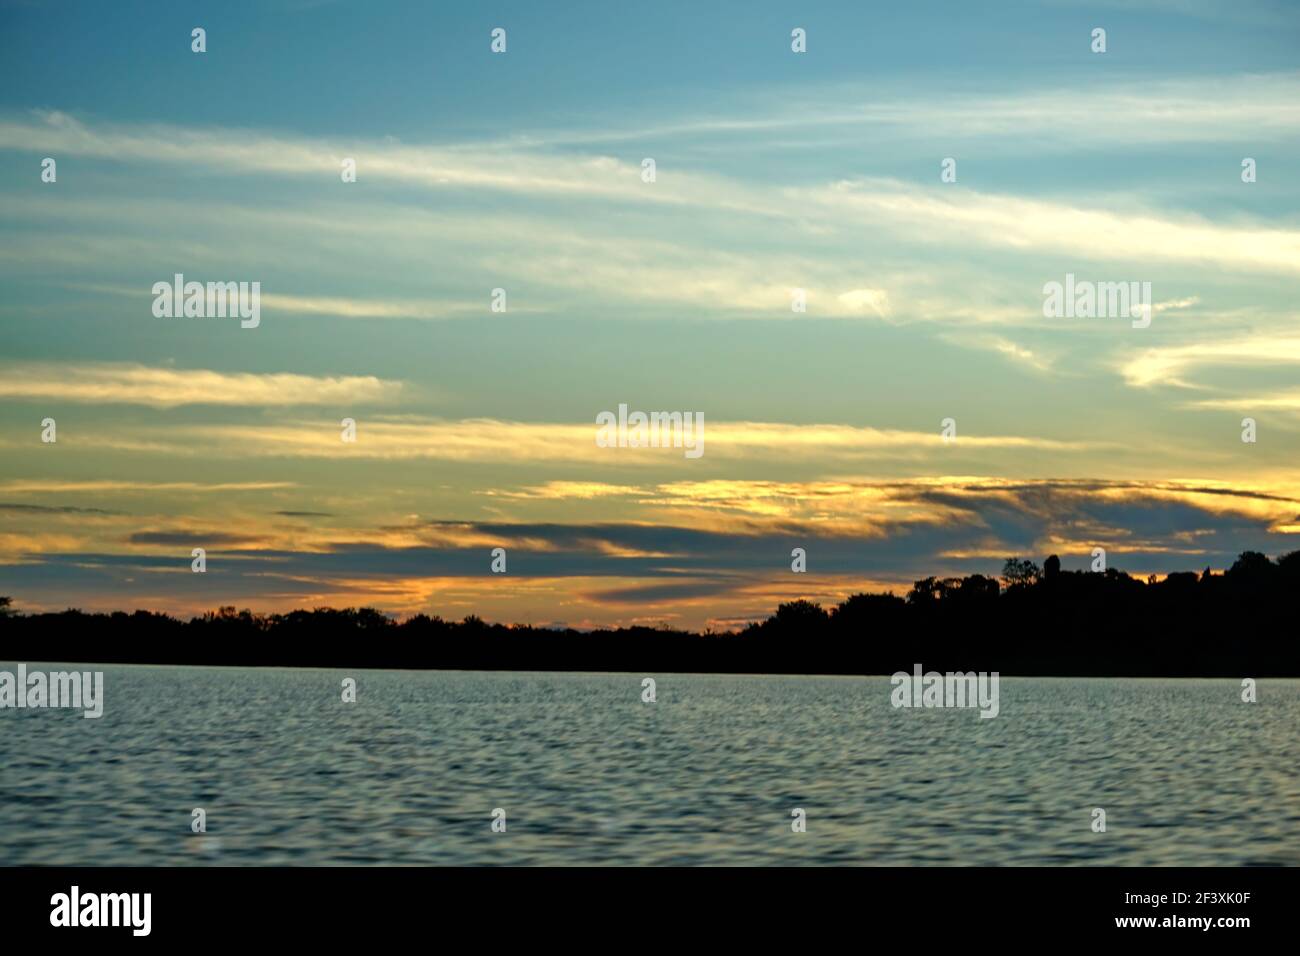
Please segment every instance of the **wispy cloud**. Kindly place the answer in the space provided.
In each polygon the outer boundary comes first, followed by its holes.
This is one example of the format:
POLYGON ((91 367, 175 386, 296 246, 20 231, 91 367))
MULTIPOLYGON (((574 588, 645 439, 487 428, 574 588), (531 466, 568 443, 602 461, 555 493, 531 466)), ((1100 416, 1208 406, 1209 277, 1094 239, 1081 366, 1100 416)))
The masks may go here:
MULTIPOLYGON (((417 420, 366 419, 358 423, 356 443, 341 444, 337 421, 173 426, 160 426, 149 431, 156 441, 177 454, 372 459, 381 460, 424 459, 494 463, 585 463, 619 467, 663 466, 666 461, 685 461, 682 447, 610 449, 597 446, 593 412, 593 423, 522 422, 491 419, 417 420)), ((866 457, 922 458, 948 447, 936 426, 934 433, 841 425, 705 420, 705 459, 860 459, 866 457)), ((960 447, 971 452, 1035 450, 1063 453, 1088 451, 1106 447, 1105 443, 1018 435, 970 435, 960 437, 960 447)))
POLYGON ((1234 398, 1207 399, 1191 403, 1193 407, 1209 409, 1221 409, 1242 412, 1259 412, 1278 411, 1292 413, 1300 413, 1300 389, 1292 388, 1270 393, 1256 393, 1234 398))
POLYGON ((46 479, 17 479, 0 482, 0 492, 13 493, 72 493, 81 492, 101 494, 150 494, 164 492, 219 494, 230 492, 279 490, 295 488, 297 483, 284 481, 223 482, 162 481, 94 479, 83 480, 50 478, 46 479))
POLYGON ((1194 369, 1210 367, 1257 367, 1300 363, 1300 337, 1248 333, 1231 338, 1147 349, 1136 356, 1122 361, 1120 371, 1128 385, 1139 387, 1170 385, 1188 388, 1197 387, 1185 376, 1194 369))
MULTIPOLYGON (((938 192, 895 180, 867 177, 818 185, 791 183, 775 190, 771 184, 684 170, 665 175, 651 186, 641 181, 639 165, 609 157, 558 153, 506 145, 408 146, 375 142, 363 157, 367 174, 433 190, 499 189, 539 195, 570 194, 643 205, 668 204, 804 222, 812 209, 828 225, 885 231, 937 243, 1051 250, 1095 260, 1216 264, 1229 269, 1294 274, 1300 271, 1300 231, 1273 226, 1223 225, 1189 215, 1175 216, 1145 209, 1101 210, 1060 200, 1036 199, 958 188, 938 192)), ((0 148, 53 151, 150 164, 182 163, 216 168, 229 175, 270 172, 297 177, 337 176, 340 160, 359 151, 314 140, 277 137, 254 131, 151 127, 90 126, 61 113, 49 113, 33 119, 0 121, 0 148)), ((1300 131, 1300 107, 1280 107, 1284 121, 1300 131)), ((852 293, 854 286, 833 290, 833 297, 852 293)))
POLYGON ((892 230, 938 244, 1004 247, 1025 250, 1049 250, 1063 256, 1078 256, 1092 261, 1171 262, 1218 265, 1230 269, 1300 274, 1300 231, 1275 227, 1224 226, 1193 216, 1174 217, 1135 209, 1117 212, 1052 201, 958 189, 941 193, 890 180, 845 180, 822 189, 805 191, 806 199, 842 215, 859 215, 864 221, 887 223, 892 230))
POLYGON ((792 133, 816 138, 824 149, 853 137, 932 142, 936 131, 961 142, 980 141, 981 153, 1019 150, 1027 139, 1046 151, 1218 142, 1270 141, 1300 133, 1300 72, 1157 78, 1142 75, 1140 90, 1134 91, 1134 78, 1120 74, 1065 86, 1047 84, 1032 90, 996 88, 955 89, 949 80, 941 78, 942 92, 917 93, 917 82, 890 86, 888 79, 869 88, 853 82, 820 85, 810 89, 759 90, 728 104, 728 113, 628 125, 611 118, 600 130, 546 131, 519 134, 515 141, 536 146, 569 146, 673 139, 683 141, 786 142, 792 133))
POLYGON ((353 403, 380 403, 393 400, 401 393, 401 383, 368 376, 312 376, 293 373, 262 374, 156 367, 126 363, 31 363, 6 367, 0 379, 0 397, 21 400, 55 399, 66 402, 135 404, 162 408, 189 405, 286 406, 335 405, 353 403))

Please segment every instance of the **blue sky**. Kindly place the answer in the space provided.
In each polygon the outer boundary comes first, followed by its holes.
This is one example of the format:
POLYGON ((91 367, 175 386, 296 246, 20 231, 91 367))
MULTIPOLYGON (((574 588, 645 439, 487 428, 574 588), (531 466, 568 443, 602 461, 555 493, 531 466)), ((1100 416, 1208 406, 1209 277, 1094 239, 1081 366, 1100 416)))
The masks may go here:
POLYGON ((1066 567, 1087 567, 1094 545, 1135 574, 1226 565, 1239 550, 1293 551, 1300 526, 1300 344, 1295 303, 1300 264, 1300 8, 1290 3, 912 4, 890 11, 859 4, 342 4, 0 4, 0 591, 29 607, 141 605, 189 612, 222 602, 272 609, 326 601, 527 621, 736 623, 797 595, 826 600, 931 574, 997 571, 1008 554, 1060 552, 1066 567), (619 405, 703 412, 710 430, 703 459, 594 447, 594 416, 619 405), (151 285, 178 272, 192 279, 261 282, 263 324, 153 317, 151 285), (1044 318, 1043 285, 1071 274, 1094 282, 1150 281, 1154 321, 1044 318), (485 575, 487 550, 498 544, 518 556, 505 580, 485 575), (215 554, 207 576, 191 575, 189 546, 215 554), (810 574, 790 574, 791 547, 809 548, 810 574), (342 417, 358 420, 359 442, 338 443, 342 417), (39 442, 44 417, 58 420, 58 443, 39 442), (507 289, 507 312, 488 311, 491 289, 507 289), (190 52, 192 27, 207 29, 207 53, 190 52), (492 28, 507 29, 507 53, 489 51, 492 28), (790 51, 792 28, 807 30, 808 53, 790 51), (57 158, 57 182, 41 182, 42 158, 57 158), (1258 421, 1258 442, 1240 441, 1245 416, 1258 421), (957 182, 939 181, 943 158, 957 160, 957 182), (356 158, 357 182, 340 181, 343 157, 356 158), (1257 161, 1258 182, 1241 182, 1242 158, 1257 161), (1108 31, 1105 54, 1090 51, 1094 27, 1108 31), (807 292, 807 313, 791 312, 792 290, 807 292), (957 442, 938 436, 945 417, 957 420, 957 442))

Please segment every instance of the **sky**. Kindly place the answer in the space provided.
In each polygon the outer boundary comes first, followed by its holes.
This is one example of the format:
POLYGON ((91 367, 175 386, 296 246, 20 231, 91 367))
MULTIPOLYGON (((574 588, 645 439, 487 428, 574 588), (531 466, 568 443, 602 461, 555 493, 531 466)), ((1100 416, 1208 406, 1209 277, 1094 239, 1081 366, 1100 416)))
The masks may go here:
POLYGON ((147 609, 192 615, 225 604, 266 612, 329 605, 545 625, 738 627, 799 596, 828 604, 860 590, 896 590, 928 575, 997 574, 1013 554, 1087 570, 1101 547, 1108 565, 1139 575, 1226 567, 1245 549, 1277 556, 1300 548, 1300 4, 1274 2, 742 3, 103 3, 0 2, 0 590, 21 609, 147 609), (179 273, 193 282, 260 282, 260 325, 244 329, 237 317, 156 317, 153 286, 179 273), (702 414, 705 452, 598 445, 596 417, 619 408, 702 414), (1082 283, 1150 282, 1152 319, 1044 315, 1045 287, 1070 275, 1082 283), (506 549, 506 573, 491 571, 493 548, 506 549), (807 571, 792 571, 792 549, 804 548, 807 571))

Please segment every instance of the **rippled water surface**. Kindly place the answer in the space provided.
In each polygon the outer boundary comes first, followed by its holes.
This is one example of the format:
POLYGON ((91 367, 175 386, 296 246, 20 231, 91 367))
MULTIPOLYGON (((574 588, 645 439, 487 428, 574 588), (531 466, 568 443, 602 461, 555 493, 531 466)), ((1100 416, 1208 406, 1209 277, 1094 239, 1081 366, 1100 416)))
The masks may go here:
POLYGON ((1258 704, 1242 704, 1238 682, 1221 680, 1002 679, 1000 716, 982 720, 975 710, 894 710, 887 678, 658 676, 658 702, 641 703, 641 675, 609 675, 131 667, 97 667, 105 672, 105 715, 94 721, 69 711, 0 710, 0 862, 8 864, 560 864, 1300 864, 1300 681, 1261 681, 1258 704), (359 684, 356 704, 342 703, 340 681, 351 674, 359 684), (191 810, 206 810, 208 833, 191 834, 191 810), (807 812, 807 833, 791 832, 791 809, 807 812), (1091 830, 1094 807, 1107 811, 1107 833, 1091 830), (507 832, 491 832, 491 812, 506 810, 507 832))

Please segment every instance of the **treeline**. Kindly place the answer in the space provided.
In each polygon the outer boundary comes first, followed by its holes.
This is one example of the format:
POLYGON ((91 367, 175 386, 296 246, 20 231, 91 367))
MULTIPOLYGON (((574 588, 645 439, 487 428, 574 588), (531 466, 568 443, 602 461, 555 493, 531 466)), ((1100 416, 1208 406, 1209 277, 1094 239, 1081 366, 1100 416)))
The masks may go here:
POLYGON ((927 670, 995 670, 1005 675, 1114 676, 1300 676, 1300 641, 1296 626, 1296 599, 1300 591, 1300 551, 1273 561, 1258 552, 1246 552, 1223 574, 1174 573, 1144 582, 1120 571, 1065 572, 1053 555, 1041 567, 1023 559, 1008 559, 1000 579, 978 575, 920 580, 905 594, 855 594, 829 610, 803 599, 781 604, 771 617, 737 632, 707 633, 640 627, 586 631, 489 624, 474 616, 456 622, 421 614, 399 621, 372 608, 320 609, 265 615, 228 607, 186 621, 150 612, 14 614, 8 598, 0 598, 0 660, 211 665, 434 669, 831 674, 888 674, 920 664, 927 670))

